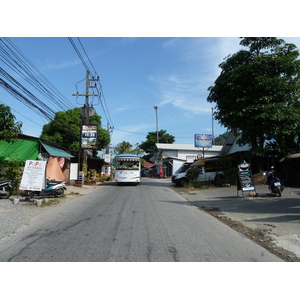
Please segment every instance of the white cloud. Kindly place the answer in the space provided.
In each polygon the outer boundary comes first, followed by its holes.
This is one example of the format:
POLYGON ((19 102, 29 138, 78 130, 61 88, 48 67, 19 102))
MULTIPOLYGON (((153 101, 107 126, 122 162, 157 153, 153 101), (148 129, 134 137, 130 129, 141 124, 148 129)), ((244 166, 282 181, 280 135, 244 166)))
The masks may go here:
POLYGON ((177 70, 172 70, 170 74, 151 75, 147 78, 154 83, 157 88, 156 96, 160 99, 160 106, 165 105, 171 105, 176 108, 196 114, 206 114, 211 112, 211 108, 213 104, 207 102, 208 91, 208 87, 214 83, 220 73, 219 65, 225 57, 238 51, 241 47, 239 44, 239 39, 234 37, 228 38, 181 38, 171 39, 163 45, 166 50, 176 54, 181 62, 181 67, 177 70))
POLYGON ((52 70, 56 70, 68 68, 73 66, 81 64, 81 61, 77 60, 73 60, 71 61, 63 61, 59 63, 53 63, 46 61, 46 63, 45 63, 48 69, 52 70))

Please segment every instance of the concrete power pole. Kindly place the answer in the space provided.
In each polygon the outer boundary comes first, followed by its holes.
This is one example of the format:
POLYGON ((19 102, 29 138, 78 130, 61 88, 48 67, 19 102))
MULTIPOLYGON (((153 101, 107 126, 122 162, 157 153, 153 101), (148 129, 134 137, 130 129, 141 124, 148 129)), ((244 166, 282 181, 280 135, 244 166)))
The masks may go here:
MULTIPOLYGON (((86 72, 86 89, 85 94, 72 94, 72 96, 76 96, 76 97, 80 96, 84 96, 85 97, 85 101, 83 115, 83 121, 81 125, 88 125, 89 123, 90 112, 89 101, 89 96, 95 97, 99 97, 102 95, 100 94, 89 94, 89 90, 90 88, 94 88, 96 86, 90 86, 90 82, 94 81, 98 81, 100 80, 99 77, 95 79, 93 76, 91 80, 90 77, 90 72, 88 69, 86 72)), ((83 164, 87 164, 87 149, 83 149, 83 164)))

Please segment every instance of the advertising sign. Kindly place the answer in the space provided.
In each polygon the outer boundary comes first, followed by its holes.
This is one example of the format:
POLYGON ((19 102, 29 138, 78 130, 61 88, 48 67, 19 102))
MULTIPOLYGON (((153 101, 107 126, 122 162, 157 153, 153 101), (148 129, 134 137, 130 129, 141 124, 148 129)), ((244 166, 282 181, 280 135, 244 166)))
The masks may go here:
POLYGON ((98 131, 98 126, 96 125, 82 125, 81 132, 81 148, 86 149, 97 149, 98 131))
POLYGON ((23 190, 40 191, 44 189, 45 189, 45 173, 47 161, 37 160, 27 160, 24 169, 20 186, 19 190, 23 190))
POLYGON ((255 190, 255 187, 253 183, 252 176, 250 168, 250 164, 243 162, 243 163, 238 165, 238 173, 240 185, 241 190, 244 191, 250 191, 255 190))
POLYGON ((212 148, 212 134, 195 134, 195 147, 212 148))

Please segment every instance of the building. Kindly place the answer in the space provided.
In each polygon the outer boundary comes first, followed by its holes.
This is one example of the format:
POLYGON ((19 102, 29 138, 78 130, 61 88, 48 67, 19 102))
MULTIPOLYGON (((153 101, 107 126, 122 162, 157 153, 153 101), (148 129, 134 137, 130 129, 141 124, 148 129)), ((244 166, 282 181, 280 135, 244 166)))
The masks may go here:
POLYGON ((14 159, 19 159, 23 161, 30 160, 45 159, 43 158, 51 159, 55 158, 55 169, 58 165, 61 171, 56 172, 58 178, 52 178, 58 180, 64 180, 69 184, 70 176, 70 169, 71 159, 75 157, 75 156, 58 146, 46 140, 22 134, 19 134, 17 139, 12 142, 7 142, 3 140, 0 140, 0 163, 2 161, 14 159))
POLYGON ((214 145, 210 148, 199 148, 192 145, 180 144, 174 144, 156 143, 156 154, 150 160, 159 167, 163 166, 164 170, 164 176, 166 177, 171 176, 181 167, 183 163, 193 163, 195 160, 219 155, 220 150, 221 152, 222 146, 214 145))

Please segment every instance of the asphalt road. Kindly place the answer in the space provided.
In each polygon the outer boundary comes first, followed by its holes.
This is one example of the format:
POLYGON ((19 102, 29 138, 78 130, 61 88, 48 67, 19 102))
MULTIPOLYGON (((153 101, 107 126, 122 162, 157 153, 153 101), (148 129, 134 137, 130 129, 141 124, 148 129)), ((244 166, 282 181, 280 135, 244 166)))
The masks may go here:
POLYGON ((113 183, 106 184, 86 195, 60 205, 34 218, 30 224, 10 237, 5 238, 0 241, 0 261, 8 262, 126 262, 227 262, 281 261, 280 259, 244 236, 189 203, 180 195, 169 188, 164 181, 144 178, 139 186, 118 186, 113 183))

